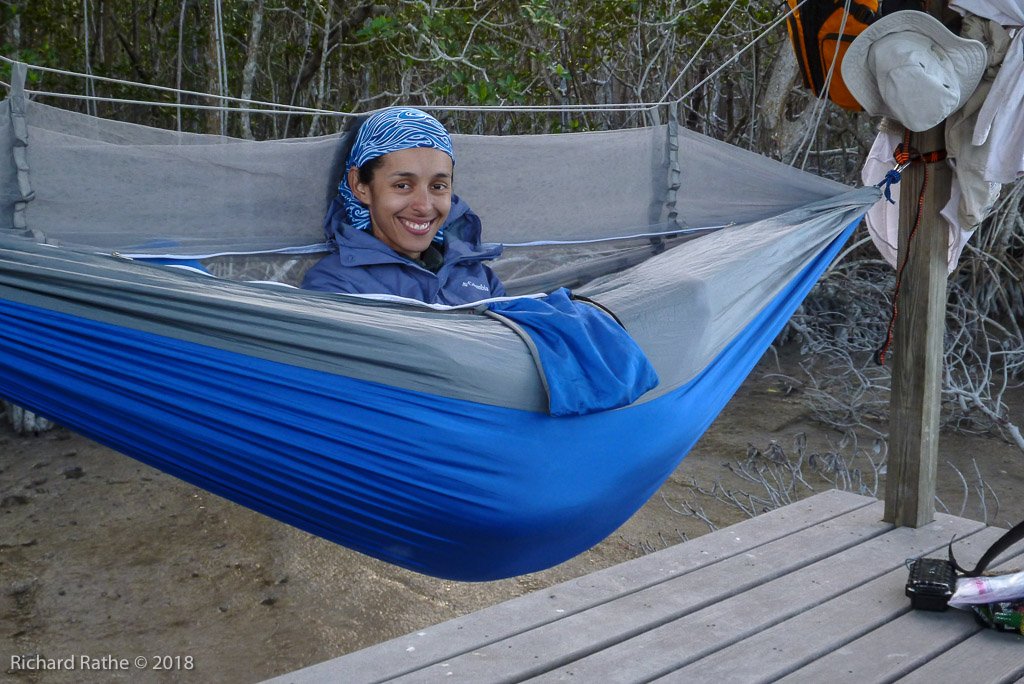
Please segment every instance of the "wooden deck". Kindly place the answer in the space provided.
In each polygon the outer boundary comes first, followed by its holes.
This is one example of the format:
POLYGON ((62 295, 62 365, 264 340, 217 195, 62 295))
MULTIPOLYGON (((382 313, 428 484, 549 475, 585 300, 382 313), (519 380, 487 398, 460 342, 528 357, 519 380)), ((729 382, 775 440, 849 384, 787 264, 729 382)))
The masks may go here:
POLYGON ((939 613, 912 611, 904 594, 906 559, 923 555, 942 556, 952 536, 963 537, 954 547, 959 561, 971 564, 1004 530, 944 514, 920 529, 900 528, 881 522, 883 502, 834 490, 677 546, 271 680, 276 684, 418 682, 563 682, 613 684, 617 682, 883 682, 1010 682, 1024 676, 1024 637, 981 629, 969 613, 955 610, 939 613))

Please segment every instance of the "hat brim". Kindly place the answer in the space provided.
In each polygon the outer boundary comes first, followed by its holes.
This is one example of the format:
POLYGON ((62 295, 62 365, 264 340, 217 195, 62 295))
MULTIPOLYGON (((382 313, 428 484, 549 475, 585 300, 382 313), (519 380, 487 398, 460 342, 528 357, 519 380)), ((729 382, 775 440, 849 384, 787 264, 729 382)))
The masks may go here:
POLYGON ((980 41, 962 38, 949 31, 939 20, 927 13, 919 11, 907 10, 889 14, 869 25, 849 46, 841 66, 843 79, 849 91, 868 114, 899 118, 883 100, 874 74, 868 62, 870 48, 875 41, 889 34, 905 31, 912 31, 926 36, 945 50, 953 63, 962 85, 956 109, 961 108, 977 87, 987 66, 987 51, 980 41))

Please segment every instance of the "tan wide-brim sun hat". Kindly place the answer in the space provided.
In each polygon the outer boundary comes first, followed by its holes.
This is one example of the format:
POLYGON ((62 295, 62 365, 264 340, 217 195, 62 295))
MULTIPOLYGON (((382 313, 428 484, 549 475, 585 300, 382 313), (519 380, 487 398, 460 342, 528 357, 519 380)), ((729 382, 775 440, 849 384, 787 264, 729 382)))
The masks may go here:
POLYGON ((868 26, 849 46, 841 67, 844 81, 851 94, 869 114, 887 116, 897 120, 912 131, 928 130, 962 107, 978 85, 987 65, 987 52, 982 42, 957 37, 932 15, 918 11, 900 11, 885 16, 868 26))

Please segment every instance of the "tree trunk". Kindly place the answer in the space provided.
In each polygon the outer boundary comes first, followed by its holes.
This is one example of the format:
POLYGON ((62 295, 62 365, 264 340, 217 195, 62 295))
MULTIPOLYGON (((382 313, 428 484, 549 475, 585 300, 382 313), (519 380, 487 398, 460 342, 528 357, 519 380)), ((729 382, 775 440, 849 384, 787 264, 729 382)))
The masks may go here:
POLYGON ((163 37, 160 23, 158 19, 159 0, 153 0, 149 14, 149 27, 150 37, 148 42, 150 55, 151 72, 157 75, 158 78, 163 76, 163 63, 164 54, 161 48, 163 44, 163 37))
MULTIPOLYGON (((323 108, 326 86, 326 73, 330 42, 332 17, 333 13, 333 0, 328 0, 324 24, 324 34, 320 62, 320 66, 318 70, 317 85, 316 108, 319 109, 323 108)), ((312 120, 308 134, 309 137, 315 136, 318 132, 321 116, 317 112, 312 120)))
POLYGON ((96 43, 95 57, 97 61, 105 67, 104 71, 109 72, 106 51, 105 45, 107 14, 107 9, 105 0, 98 0, 96 23, 96 43))
POLYGON ((21 0, 14 0, 11 4, 11 10, 13 15, 4 32, 4 42, 9 46, 8 55, 11 59, 20 60, 21 36, 21 8, 23 5, 21 0))
POLYGON ((789 41, 780 44, 770 71, 768 82, 762 93, 760 103, 759 141, 758 148, 761 153, 784 161, 791 158, 810 125, 810 114, 816 100, 796 90, 801 85, 801 77, 795 55, 789 41))
MULTIPOLYGON (((240 97, 244 100, 251 99, 257 64, 264 12, 264 0, 257 0, 253 9, 253 14, 250 29, 246 60, 242 76, 242 86, 240 97)), ((249 112, 243 110, 241 117, 242 136, 247 139, 253 139, 249 112)), ((248 107, 243 102, 243 107, 248 107)))
MULTIPOLYGON (((692 95, 692 99, 685 105, 688 111, 685 120, 685 127, 690 130, 698 131, 702 118, 700 113, 705 101, 707 97, 707 92, 711 85, 710 83, 705 83, 701 88, 692 95)), ((708 67, 702 58, 695 81, 698 83, 702 82, 707 76, 708 72, 708 67)), ((680 90, 686 86, 685 81, 680 86, 680 90)))
MULTIPOLYGON (((220 75, 220 63, 219 32, 217 24, 217 13, 213 5, 216 0, 211 0, 210 7, 210 21, 206 60, 207 64, 207 83, 206 92, 211 93, 223 94, 220 88, 221 84, 220 75)), ((206 133, 221 133, 221 122, 220 113, 214 109, 209 109, 206 115, 206 133)), ((210 98, 200 104, 207 105, 220 104, 220 100, 210 98)))
MULTIPOLYGON (((312 23, 308 18, 304 18, 304 24, 303 31, 304 41, 301 65, 293 85, 291 96, 289 101, 289 105, 294 106, 297 104, 296 100, 304 82, 308 83, 308 80, 304 80, 306 73, 310 73, 310 78, 316 71, 307 71, 307 61, 310 57, 310 46, 312 31, 312 23)), ((284 137, 290 137, 290 132, 293 118, 290 113, 285 118, 284 133, 284 137)), ((315 59, 319 59, 319 53, 314 53, 315 59)))
POLYGON ((14 404, 9 403, 5 401, 0 401, 0 406, 3 410, 0 416, 6 415, 7 419, 16 434, 25 434, 32 433, 36 434, 53 429, 56 425, 45 418, 14 404))

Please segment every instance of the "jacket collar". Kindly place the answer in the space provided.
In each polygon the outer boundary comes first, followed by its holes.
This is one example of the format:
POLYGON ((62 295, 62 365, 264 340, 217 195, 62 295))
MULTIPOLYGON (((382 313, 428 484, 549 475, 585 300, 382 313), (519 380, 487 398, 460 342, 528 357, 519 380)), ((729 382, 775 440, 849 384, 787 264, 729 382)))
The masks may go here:
MULTIPOLYGON (((389 263, 400 263, 419 268, 417 264, 400 255, 367 231, 357 230, 343 220, 345 213, 337 197, 328 212, 325 228, 329 239, 343 255, 345 266, 365 266, 389 263)), ((443 270, 450 264, 466 259, 479 259, 484 260, 497 258, 503 252, 500 244, 481 244, 481 224, 478 216, 459 198, 453 194, 451 211, 444 224, 444 238, 443 251, 445 259, 443 270)))

